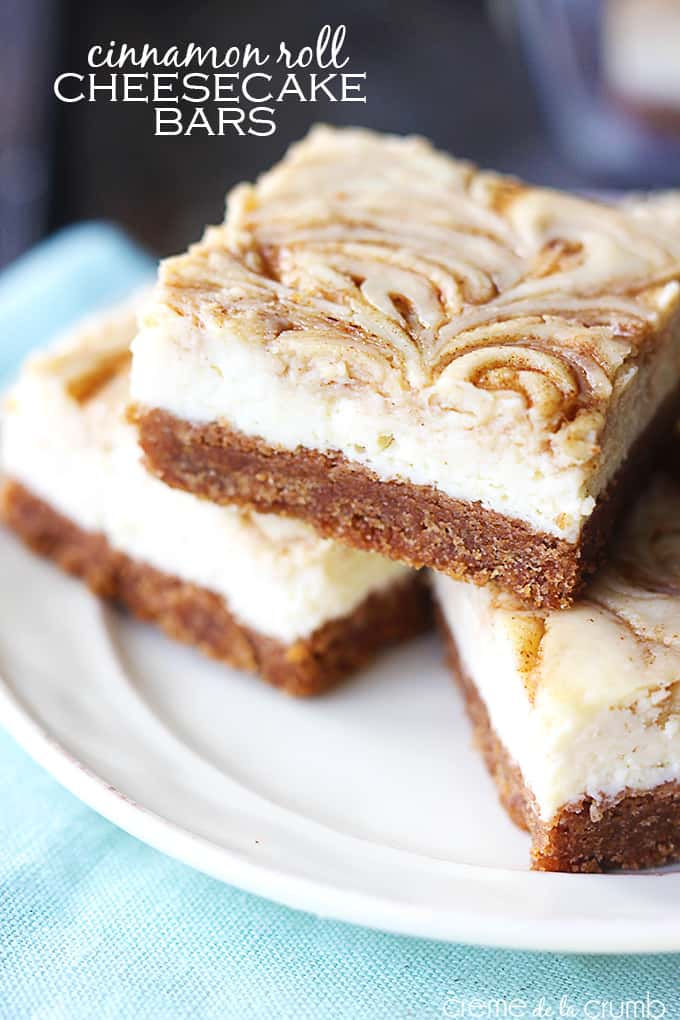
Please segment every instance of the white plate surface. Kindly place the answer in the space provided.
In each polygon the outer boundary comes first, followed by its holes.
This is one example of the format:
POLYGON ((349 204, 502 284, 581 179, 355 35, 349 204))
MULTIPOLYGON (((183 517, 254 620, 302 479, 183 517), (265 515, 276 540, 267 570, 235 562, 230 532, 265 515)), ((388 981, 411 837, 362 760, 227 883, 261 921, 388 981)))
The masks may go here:
POLYGON ((12 537, 0 530, 0 719, 32 756, 81 799, 121 827, 160 850, 218 878, 294 907, 395 932, 508 947, 595 952, 680 950, 680 873, 584 876, 535 874, 527 870, 528 839, 507 820, 475 752, 457 693, 440 660, 442 651, 432 637, 385 656, 377 665, 331 695, 314 701, 293 701, 248 676, 222 667, 101 606, 79 585, 24 551, 12 537))

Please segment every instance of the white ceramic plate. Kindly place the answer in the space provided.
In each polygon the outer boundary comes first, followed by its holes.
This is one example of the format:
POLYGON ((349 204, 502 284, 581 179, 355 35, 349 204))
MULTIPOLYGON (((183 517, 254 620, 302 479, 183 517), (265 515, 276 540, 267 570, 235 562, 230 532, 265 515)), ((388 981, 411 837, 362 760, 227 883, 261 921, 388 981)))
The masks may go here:
POLYGON ((528 840, 506 818, 471 743, 461 705, 433 637, 396 652, 330 696, 305 702, 291 700, 254 679, 224 668, 99 605, 82 587, 23 550, 13 538, 0 530, 0 718, 30 754, 81 799, 122 828, 164 852, 225 881, 300 909, 396 932, 507 947, 606 952, 680 950, 680 873, 597 876, 538 875, 527 870, 528 840))

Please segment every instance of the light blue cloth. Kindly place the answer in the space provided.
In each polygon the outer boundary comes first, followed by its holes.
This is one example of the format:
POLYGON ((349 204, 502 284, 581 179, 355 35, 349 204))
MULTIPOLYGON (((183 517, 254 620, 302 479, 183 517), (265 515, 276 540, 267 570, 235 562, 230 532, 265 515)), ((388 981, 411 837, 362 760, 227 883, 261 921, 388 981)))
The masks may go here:
MULTIPOLYGON (((290 1019, 299 1020, 388 1020, 462 1015, 499 1016, 516 999, 527 1003, 526 1017, 542 1005, 558 1018, 561 999, 573 1018, 620 1015, 622 1000, 644 1000, 647 993, 664 1005, 666 1018, 680 1016, 680 960, 677 956, 597 958, 508 952, 442 944, 381 934, 295 912, 211 880, 143 845, 106 822, 64 790, 5 734, 0 733, 0 1018, 44 1020, 173 1020, 290 1019)), ((121 296, 149 273, 150 261, 111 226, 89 225, 62 232, 0 276, 0 376, 12 370, 26 349, 42 343, 86 310, 121 296)))

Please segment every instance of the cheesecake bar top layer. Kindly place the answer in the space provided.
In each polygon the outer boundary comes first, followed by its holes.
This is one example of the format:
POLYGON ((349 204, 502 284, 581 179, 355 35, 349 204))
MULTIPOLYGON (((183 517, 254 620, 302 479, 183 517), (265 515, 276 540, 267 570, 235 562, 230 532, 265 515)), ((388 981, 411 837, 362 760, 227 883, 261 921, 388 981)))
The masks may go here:
POLYGON ((48 351, 31 357, 6 401, 2 435, 2 471, 85 532, 103 534, 112 548, 141 563, 222 596, 239 622, 263 634, 287 643, 309 635, 329 620, 349 615, 366 597, 412 575, 407 568, 371 553, 362 553, 320 538, 312 528, 300 522, 229 507, 220 507, 183 492, 169 489, 144 469, 134 427, 126 420, 129 395, 129 344, 135 330, 138 300, 87 321, 48 351))
POLYGON ((465 670, 485 703, 493 728, 520 770, 535 797, 542 816, 548 818, 563 805, 587 796, 597 799, 616 797, 621 791, 645 789, 680 778, 680 483, 666 476, 657 476, 630 516, 619 537, 611 559, 572 608, 545 612, 524 609, 513 597, 487 587, 482 589, 437 575, 433 578, 437 597, 465 670))
POLYGON ((481 392, 519 391, 549 420, 602 399, 626 358, 646 340, 678 288, 663 289, 680 278, 680 195, 615 207, 519 182, 440 154, 422 139, 381 136, 365 131, 318 128, 254 185, 241 185, 230 194, 225 224, 210 230, 188 257, 170 262, 164 278, 181 311, 184 305, 229 323, 250 342, 268 346, 286 368, 294 366, 396 395, 430 386, 442 396, 456 393, 456 382, 468 380, 481 392))
POLYGON ((229 197, 226 219, 184 255, 165 262, 134 347, 133 400, 194 421, 224 420, 237 429, 283 447, 337 450, 386 477, 407 479, 524 519, 539 529, 574 541, 597 498, 680 374, 680 196, 673 194, 614 206, 521 183, 440 154, 422 139, 384 136, 361 130, 317 128, 256 184, 238 186, 229 197))

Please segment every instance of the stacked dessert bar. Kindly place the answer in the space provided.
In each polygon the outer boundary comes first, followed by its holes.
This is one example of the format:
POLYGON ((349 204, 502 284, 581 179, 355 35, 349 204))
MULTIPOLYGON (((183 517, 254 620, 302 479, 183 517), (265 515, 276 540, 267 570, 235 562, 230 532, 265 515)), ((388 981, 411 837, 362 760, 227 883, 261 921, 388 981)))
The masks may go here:
POLYGON ((238 507, 222 507, 165 486, 145 469, 134 426, 128 421, 130 354, 139 298, 128 304, 87 321, 47 352, 31 357, 6 401, 3 429, 3 469, 6 479, 1 497, 3 518, 30 547, 84 580, 95 593, 160 626, 166 633, 240 669, 252 671, 293 695, 320 693, 368 661, 383 647, 421 632, 429 622, 428 597, 421 577, 404 565, 321 538, 307 524, 238 507))
POLYGON ((417 632, 427 618, 418 568, 429 567, 442 630, 484 756, 510 816, 532 834, 534 868, 575 871, 658 866, 680 857, 680 490, 673 478, 669 440, 680 411, 680 196, 666 195, 612 205, 522 184, 437 153, 425 141, 319 127, 255 184, 231 192, 225 220, 185 254, 162 263, 154 291, 140 306, 130 369, 125 352, 134 327, 127 324, 117 343, 88 335, 30 363, 12 399, 6 441, 6 516, 20 535, 101 590, 214 654, 252 666, 276 683, 298 692, 318 690, 386 642, 417 632))

